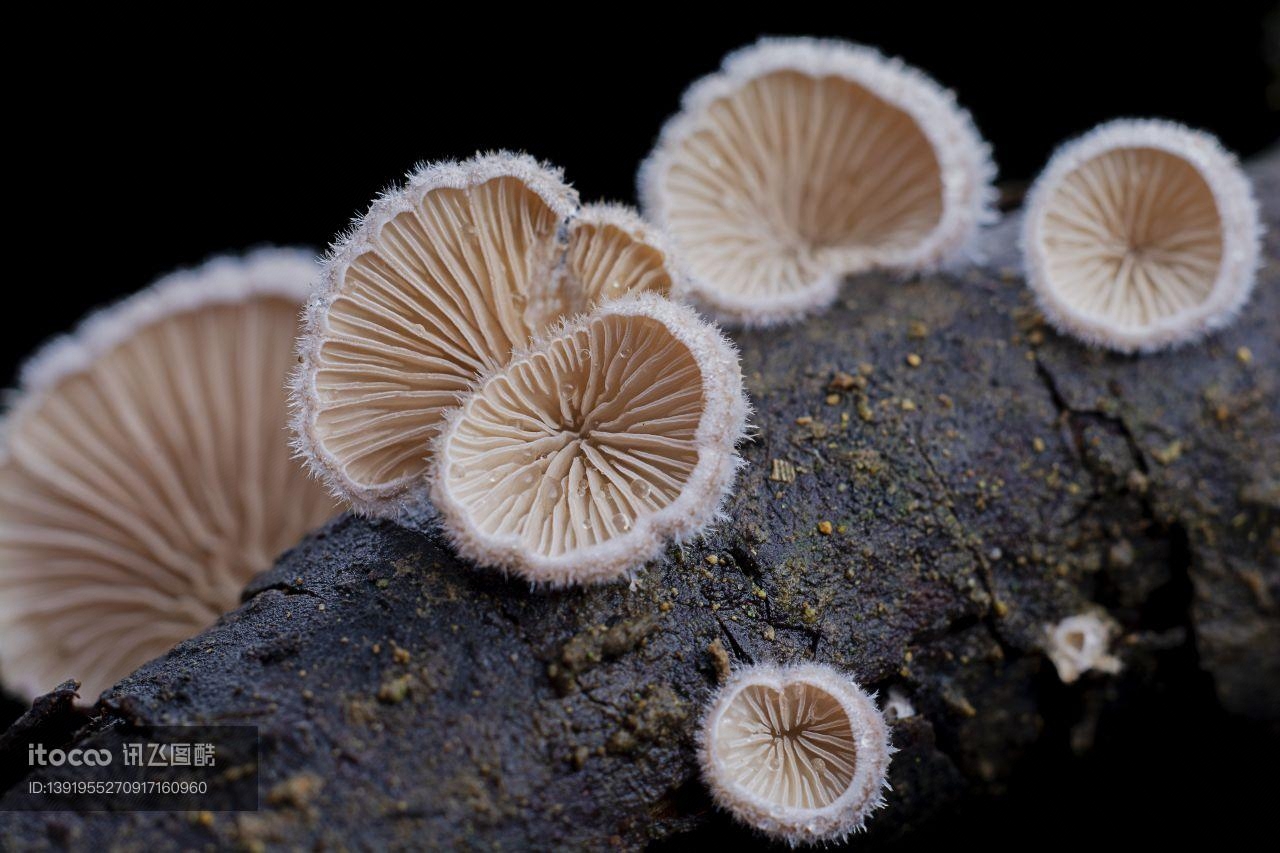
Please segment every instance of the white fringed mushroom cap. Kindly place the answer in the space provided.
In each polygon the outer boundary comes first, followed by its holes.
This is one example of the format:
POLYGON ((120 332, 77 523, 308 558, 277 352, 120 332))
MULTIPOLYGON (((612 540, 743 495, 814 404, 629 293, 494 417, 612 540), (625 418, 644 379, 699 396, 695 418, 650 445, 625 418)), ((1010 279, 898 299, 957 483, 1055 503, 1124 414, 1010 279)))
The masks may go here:
POLYGON ((737 671, 722 688, 705 715, 700 733, 701 773, 717 804, 754 829, 795 846, 840 840, 864 827, 868 814, 884 805, 887 768, 893 751, 885 722, 872 697, 846 676, 830 666, 813 664, 789 666, 756 665, 737 671))
POLYGON ((684 283, 660 235, 631 212, 611 204, 578 208, 578 199, 558 170, 522 155, 499 152, 464 161, 425 165, 411 174, 405 186, 388 190, 335 246, 323 265, 321 283, 308 306, 305 330, 298 347, 301 363, 293 379, 294 426, 298 451, 335 494, 365 514, 395 518, 422 506, 431 448, 448 412, 460 404, 479 378, 500 368, 535 337, 601 299, 638 292, 680 293, 684 283))
POLYGON ((609 581, 627 575, 661 553, 669 541, 689 538, 715 520, 741 462, 734 449, 744 431, 747 408, 737 354, 730 342, 691 310, 652 293, 605 302, 590 314, 568 322, 515 354, 513 361, 483 380, 461 408, 452 413, 435 447, 431 497, 447 533, 462 556, 551 586, 609 581))
POLYGON ((724 322, 763 326, 793 319, 830 304, 844 276, 875 267, 908 270, 932 268, 966 251, 981 225, 995 220, 991 151, 953 95, 917 69, 865 47, 838 41, 787 38, 767 39, 727 55, 720 71, 696 82, 683 96, 680 112, 667 122, 652 153, 641 167, 638 182, 644 212, 669 234, 689 271, 693 294, 724 322))
POLYGON ((1155 120, 1115 120, 1060 147, 1036 181, 1028 197, 1021 240, 1028 282, 1046 318, 1057 328, 1092 345, 1124 352, 1149 352, 1192 341, 1231 322, 1249 298, 1260 259, 1261 226, 1250 184, 1237 162, 1212 136, 1171 122, 1155 120))
POLYGON ((25 366, 4 421, 0 461, 0 674, 9 687, 30 698, 71 677, 82 681, 82 695, 92 697, 142 663, 197 633, 237 604, 244 583, 335 510, 333 502, 290 453, 285 385, 291 367, 299 313, 317 269, 310 255, 298 250, 263 249, 241 258, 218 258, 197 269, 175 273, 127 300, 89 316, 74 332, 52 341, 25 366))

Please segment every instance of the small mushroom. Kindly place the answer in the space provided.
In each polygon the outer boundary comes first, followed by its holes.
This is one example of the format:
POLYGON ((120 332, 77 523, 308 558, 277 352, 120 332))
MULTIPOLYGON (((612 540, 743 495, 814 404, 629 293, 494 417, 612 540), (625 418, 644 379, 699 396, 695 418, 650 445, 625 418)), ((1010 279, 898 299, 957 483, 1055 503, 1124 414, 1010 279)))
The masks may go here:
POLYGON ((316 473, 357 510, 374 515, 397 517, 423 496, 433 443, 448 411, 456 407, 478 378, 502 367, 534 338, 599 301, 637 291, 677 293, 683 285, 659 236, 633 213, 613 205, 591 205, 579 211, 576 193, 564 183, 560 172, 522 155, 500 153, 422 167, 404 185, 382 196, 324 262, 320 287, 310 303, 293 388, 297 447, 316 473))
POLYGON ((704 718, 700 745, 703 777, 717 804, 748 825, 773 838, 795 845, 837 841, 863 828, 869 813, 883 805, 887 767, 892 753, 887 726, 872 697, 841 672, 824 665, 773 666, 761 664, 741 670, 724 685, 704 718))
POLYGON ((677 299, 684 295, 685 281, 677 272, 665 236, 649 225, 632 209, 623 205, 595 203, 583 206, 570 224, 565 270, 569 280, 564 291, 575 295, 575 308, 580 310, 608 299, 645 292, 654 293, 677 299))
POLYGON ((1190 341, 1229 323, 1249 298, 1260 256, 1260 219, 1248 180, 1236 161, 1213 137, 1170 122, 1121 120, 1107 123, 1060 148, 1033 186, 1028 198, 1022 236, 1022 250, 1028 281, 1046 317, 1061 330, 1091 344, 1125 352, 1148 352, 1190 341))
POLYGON ((291 366, 300 310, 316 270, 312 257, 299 251, 263 250, 241 259, 219 258, 196 270, 174 274, 132 298, 89 317, 75 332, 51 343, 23 368, 19 389, 4 422, 0 455, 0 673, 8 687, 30 698, 70 677, 82 680, 84 696, 93 697, 140 664, 199 632, 237 604, 245 582, 335 511, 334 502, 290 454, 284 385, 291 366))
POLYGON ((691 275, 691 292, 723 321, 759 326, 792 319, 830 304, 842 277, 876 267, 910 270, 933 267, 963 251, 981 224, 994 220, 993 168, 987 146, 952 95, 916 69, 868 48, 837 41, 791 38, 764 40, 727 56, 720 71, 695 83, 684 96, 680 113, 669 121, 639 175, 639 188, 646 214, 670 235, 691 275))
POLYGON ((733 448, 743 434, 747 409, 736 351, 720 334, 689 309, 652 294, 610 301, 517 354, 512 362, 486 378, 449 421, 436 445, 432 500, 459 552, 469 558, 550 585, 602 582, 626 575, 660 553, 668 541, 688 538, 714 520, 741 461, 733 448))
POLYGON ((1073 683, 1087 671, 1096 671, 1113 674, 1121 670, 1121 661, 1107 652, 1112 639, 1119 627, 1111 620, 1090 612, 1068 617, 1046 628, 1046 651, 1062 683, 1073 683))

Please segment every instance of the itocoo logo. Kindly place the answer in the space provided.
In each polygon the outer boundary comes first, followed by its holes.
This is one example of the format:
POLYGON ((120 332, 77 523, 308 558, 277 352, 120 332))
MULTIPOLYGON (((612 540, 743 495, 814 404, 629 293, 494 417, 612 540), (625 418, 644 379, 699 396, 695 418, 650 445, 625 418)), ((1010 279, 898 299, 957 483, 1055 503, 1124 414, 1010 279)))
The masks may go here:
POLYGON ((112 763, 112 756, 110 751, 106 749, 74 749, 67 751, 59 749, 47 750, 43 744, 30 744, 28 750, 29 766, 106 766, 112 763))

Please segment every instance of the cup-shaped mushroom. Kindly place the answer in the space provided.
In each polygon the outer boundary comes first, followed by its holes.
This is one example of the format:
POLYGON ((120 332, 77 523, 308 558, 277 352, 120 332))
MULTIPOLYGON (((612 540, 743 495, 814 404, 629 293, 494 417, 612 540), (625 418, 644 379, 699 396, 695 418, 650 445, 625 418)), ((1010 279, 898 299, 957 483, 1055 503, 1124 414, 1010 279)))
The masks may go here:
POLYGON ((432 445, 447 412, 469 391, 476 378, 500 367, 537 335, 597 301, 642 291, 672 294, 680 283, 659 235, 626 209, 606 204, 577 209, 577 196, 556 170, 521 155, 500 153, 422 167, 403 185, 380 198, 324 264, 320 289, 310 305, 293 388, 299 449, 321 479, 359 511, 396 517, 423 496, 432 445))
POLYGON ((701 733, 702 774, 717 804, 760 832, 794 845, 838 840, 862 828, 869 813, 884 804, 887 767, 892 753, 887 726, 872 697, 846 676, 831 667, 819 665, 780 667, 760 665, 740 670, 722 688, 705 716, 701 733))
POLYGON ((317 268, 309 254, 265 249, 242 259, 220 259, 162 280, 147 290, 86 320, 75 332, 50 344, 23 369, 18 396, 4 423, 4 444, 0 464, 0 674, 11 689, 30 697, 70 678, 80 679, 82 696, 93 697, 131 670, 202 630, 238 603, 244 583, 336 510, 334 501, 291 455, 285 385, 291 367, 299 313, 317 268))
POLYGON ((841 42, 794 38, 767 39, 727 56, 720 71, 695 83, 683 98, 681 111, 665 125, 657 146, 640 170, 639 187, 646 214, 668 232, 690 273, 692 293, 723 321, 759 325, 792 319, 831 303, 843 277, 875 267, 911 270, 935 266, 962 251, 982 224, 993 218, 990 151, 952 95, 917 70, 867 48, 841 42))
POLYGON ((1028 280, 1045 315, 1056 327, 1089 343, 1125 352, 1152 351, 1193 340, 1228 323, 1246 302, 1252 289, 1259 257, 1259 217, 1248 181, 1236 161, 1212 137, 1166 121, 1122 121, 1109 122, 1061 148, 1034 184, 1027 205, 1021 243, 1028 280))
POLYGON ((625 576, 660 554, 667 543, 694 535, 715 519, 740 462, 734 448, 743 433, 747 408, 736 353, 723 337, 690 309, 650 294, 610 301, 539 342, 483 381, 452 417, 437 443, 432 498, 458 551, 474 561, 550 585, 602 582, 625 576))

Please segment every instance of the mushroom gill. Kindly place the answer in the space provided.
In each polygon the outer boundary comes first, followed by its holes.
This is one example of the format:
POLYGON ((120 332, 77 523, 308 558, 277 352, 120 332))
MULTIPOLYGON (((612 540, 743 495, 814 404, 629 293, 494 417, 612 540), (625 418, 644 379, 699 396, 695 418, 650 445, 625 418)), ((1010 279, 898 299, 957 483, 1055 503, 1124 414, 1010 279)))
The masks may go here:
POLYGON ((336 491, 360 509, 376 513, 427 471, 427 449, 445 415, 476 377, 504 363, 509 354, 569 308, 555 286, 557 234, 577 199, 557 174, 527 158, 493 154, 466 162, 430 165, 412 175, 407 185, 377 201, 354 232, 337 246, 324 268, 320 292, 309 307, 307 332, 302 343, 303 365, 294 382, 299 415, 296 425, 304 455, 336 491))
POLYGON ((628 573, 659 553, 669 539, 688 537, 713 520, 740 461, 733 450, 744 429, 746 407, 736 353, 720 334, 689 310, 649 293, 608 303, 517 355, 512 363, 489 376, 451 419, 437 445, 432 497, 459 552, 473 560, 552 585, 607 581, 628 573))
POLYGON ((665 238, 644 222, 634 210, 620 205, 594 204, 584 206, 571 225, 566 258, 565 271, 573 284, 567 291, 580 293, 585 307, 613 298, 645 292, 674 297, 681 295, 683 283, 674 271, 670 251, 665 244, 665 238))
POLYGON ((601 301, 635 292, 675 293, 682 285, 661 238, 633 212, 615 205, 590 205, 578 211, 576 195, 557 171, 520 154, 496 153, 461 162, 427 165, 411 175, 407 184, 379 199, 352 233, 336 245, 322 272, 322 285, 309 306, 293 390, 299 451, 330 488, 360 511, 381 516, 401 516, 424 496, 432 444, 446 417, 480 378, 507 364, 513 353, 567 318, 601 301))
POLYGON ((1248 298, 1258 257, 1258 220, 1247 181, 1232 158, 1210 137, 1164 121, 1114 121, 1061 148, 1037 182, 1029 198, 1022 245, 1030 283, 1047 317, 1060 328, 1087 341, 1122 351, 1147 351, 1190 340, 1229 321, 1248 298))
POLYGON ((721 71, 696 83, 684 96, 681 112, 668 123, 639 177, 646 212, 670 234, 690 272, 692 292, 724 320, 757 326, 791 319, 831 303, 843 276, 877 267, 912 269, 932 266, 961 250, 990 214, 992 168, 985 145, 954 97, 918 71, 866 48, 840 42, 805 39, 766 40, 727 56, 721 71))
POLYGON ((845 676, 828 666, 809 665, 788 667, 754 666, 741 671, 725 685, 705 718, 702 732, 703 774, 718 804, 754 828, 792 844, 837 840, 862 827, 868 814, 883 803, 886 769, 892 750, 883 718, 871 697, 845 676))
POLYGON ((333 501, 292 456, 287 435, 286 379, 292 363, 298 315, 316 268, 304 252, 264 249, 243 259, 220 259, 162 280, 148 290, 91 317, 72 334, 52 343, 24 368, 17 400, 5 418, 0 473, 0 671, 7 685, 26 696, 39 695, 70 676, 82 681, 84 696, 94 696, 140 664, 199 632, 237 604, 245 582, 335 510, 333 501))

